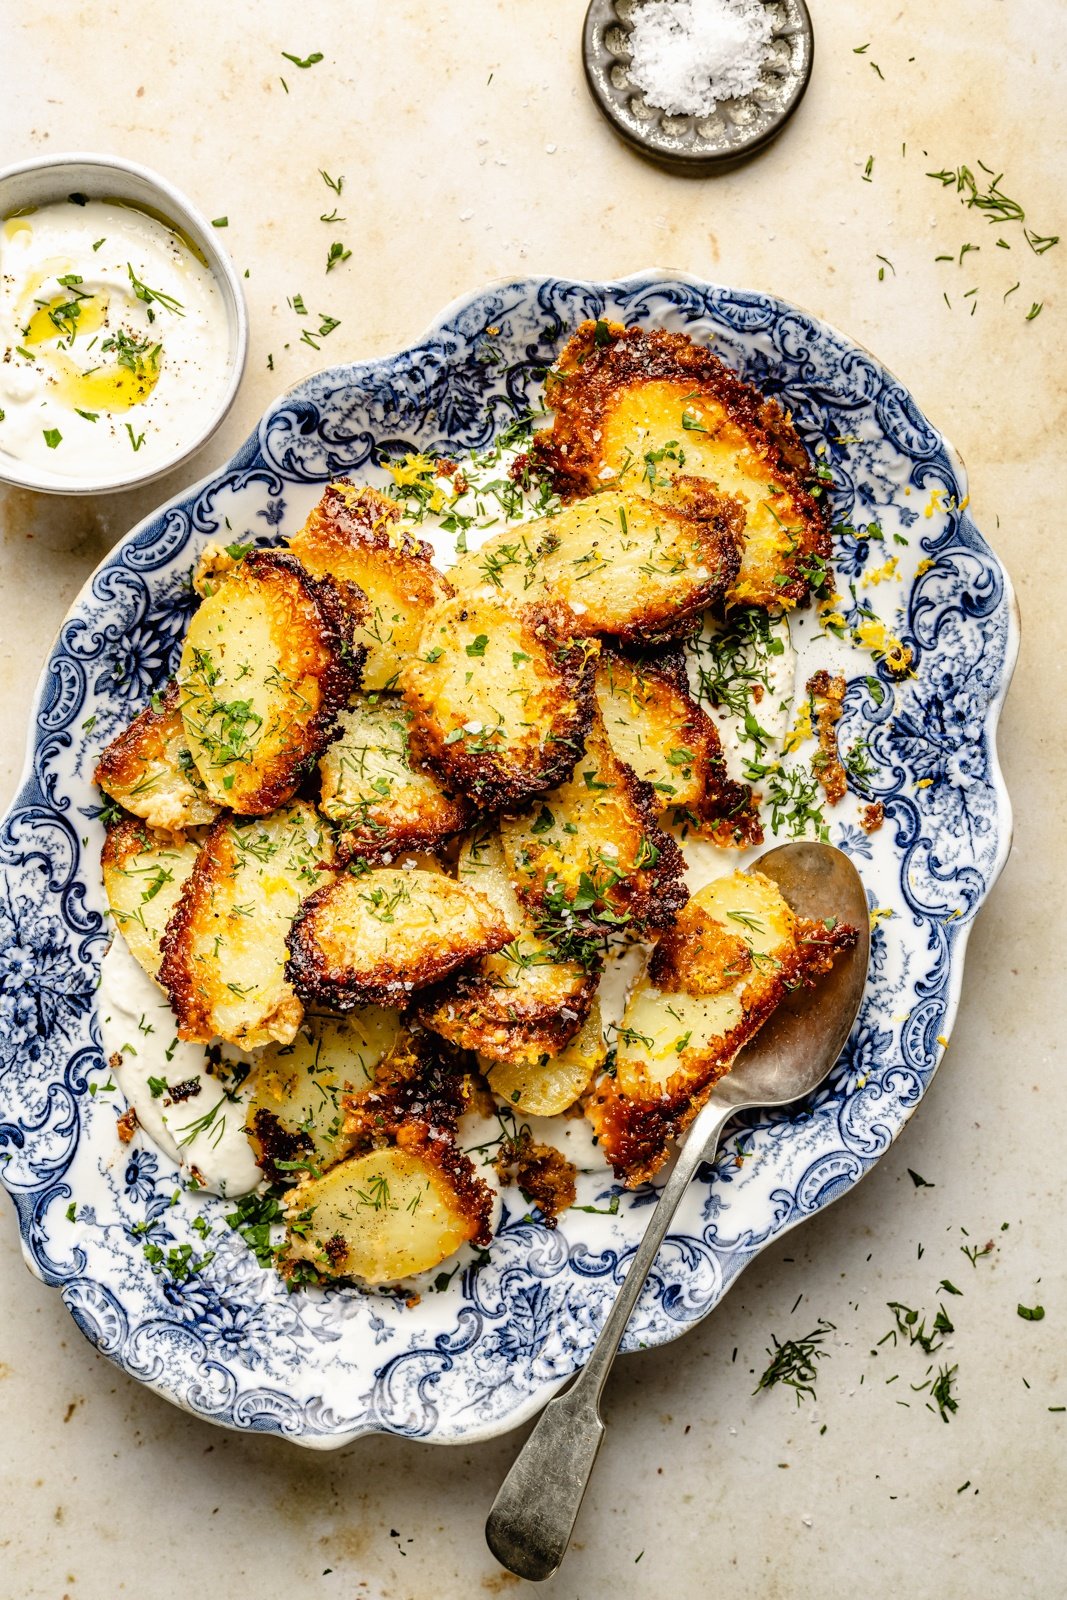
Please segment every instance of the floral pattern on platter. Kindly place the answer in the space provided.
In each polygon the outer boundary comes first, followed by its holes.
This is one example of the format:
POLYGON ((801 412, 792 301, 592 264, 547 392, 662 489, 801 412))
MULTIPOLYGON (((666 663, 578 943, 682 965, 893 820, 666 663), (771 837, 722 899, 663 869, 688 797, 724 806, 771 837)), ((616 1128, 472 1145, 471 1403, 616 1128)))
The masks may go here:
POLYGON ((957 1004, 967 930, 1008 854, 1011 815, 995 757, 995 726, 1018 646, 1011 584, 968 516, 960 462, 892 376, 834 329, 773 298, 650 273, 612 284, 527 279, 488 288, 449 308, 419 345, 392 357, 321 372, 278 401, 232 463, 143 522, 107 558, 74 605, 43 675, 24 784, 0 831, 0 1177, 16 1203, 28 1262, 59 1289, 83 1333, 126 1371, 197 1414, 231 1426, 279 1433, 306 1445, 331 1448, 374 1429, 445 1442, 488 1436, 527 1419, 584 1360, 642 1230, 653 1189, 620 1195, 601 1176, 583 1179, 582 1203, 551 1232, 525 1214, 512 1190, 492 1250, 440 1279, 418 1304, 344 1287, 289 1292, 226 1225, 227 1202, 179 1191, 173 1166, 160 1152, 116 1140, 116 1094, 100 1046, 94 987, 107 936, 98 866, 101 832, 91 774, 97 750, 170 674, 193 602, 188 572, 201 546, 214 536, 270 542, 300 520, 339 470, 380 480, 379 456, 406 450, 453 456, 485 445, 538 395, 542 375, 579 319, 598 316, 687 331, 788 407, 809 446, 824 445, 833 520, 852 526, 834 553, 841 589, 864 584, 893 533, 897 565, 877 600, 913 653, 913 675, 897 683, 862 650, 821 633, 811 617, 794 625, 802 680, 820 665, 847 672, 849 685, 840 732, 843 749, 862 739, 872 757, 868 799, 882 801, 886 824, 871 837, 861 830, 854 797, 835 816, 832 837, 856 859, 868 889, 875 927, 869 988, 853 1034, 829 1079, 810 1100, 787 1111, 744 1115, 693 1185, 629 1326, 626 1348, 662 1344, 694 1326, 766 1242, 853 1186, 887 1148, 929 1085, 957 1004), (188 1277, 159 1265, 186 1245, 209 1261, 188 1277), (212 1229, 206 1242, 192 1226, 201 1212, 212 1229))

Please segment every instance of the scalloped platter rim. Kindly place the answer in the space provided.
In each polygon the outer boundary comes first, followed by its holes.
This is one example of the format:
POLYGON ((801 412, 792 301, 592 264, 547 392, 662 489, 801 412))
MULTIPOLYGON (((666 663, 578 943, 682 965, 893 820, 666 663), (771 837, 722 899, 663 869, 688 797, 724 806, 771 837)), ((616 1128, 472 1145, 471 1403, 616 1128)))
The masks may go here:
POLYGON ((604 315, 690 332, 787 407, 809 446, 825 446, 832 519, 857 529, 834 554, 839 586, 863 598, 892 541, 896 561, 877 591, 879 609, 914 653, 914 676, 895 683, 878 661, 798 620, 801 668, 843 663, 849 679, 841 740, 863 738, 877 761, 871 795, 885 805, 885 827, 871 837, 855 825, 856 803, 832 815, 831 838, 855 857, 868 888, 874 926, 869 990, 852 1036, 826 1085, 797 1109, 739 1118, 712 1165, 701 1169, 633 1316, 624 1349, 661 1345, 699 1322, 765 1244, 851 1188, 885 1152, 919 1102, 941 1057, 959 999, 967 933, 1010 850, 1011 811, 995 752, 996 725, 1018 650, 1018 617, 1009 578, 969 518, 963 464, 903 387, 875 358, 822 321, 772 296, 715 287, 685 274, 648 271, 608 284, 552 278, 502 280, 452 302, 420 341, 390 356, 322 371, 278 399, 231 461, 145 519, 114 548, 86 584, 62 626, 38 687, 23 782, 0 830, 0 1176, 15 1202, 27 1265, 61 1293, 79 1328, 104 1355, 169 1400, 213 1422, 330 1449, 375 1431, 451 1443, 493 1436, 528 1420, 584 1360, 641 1233, 654 1190, 624 1195, 614 1215, 601 1179, 588 1194, 597 1209, 565 1214, 556 1233, 508 1205, 487 1262, 466 1267, 416 1305, 350 1288, 288 1292, 223 1223, 227 1202, 175 1195, 175 1169, 153 1148, 118 1145, 93 995, 107 936, 98 866, 101 833, 91 776, 94 753, 167 678, 193 605, 187 572, 199 548, 218 532, 270 542, 301 519, 328 479, 343 470, 379 481, 378 454, 410 450, 456 455, 483 446, 536 395, 542 373, 579 319, 604 315), (201 1244, 191 1225, 207 1204, 217 1250, 207 1267, 183 1280, 152 1271, 142 1248, 146 1229, 165 1245, 201 1244))

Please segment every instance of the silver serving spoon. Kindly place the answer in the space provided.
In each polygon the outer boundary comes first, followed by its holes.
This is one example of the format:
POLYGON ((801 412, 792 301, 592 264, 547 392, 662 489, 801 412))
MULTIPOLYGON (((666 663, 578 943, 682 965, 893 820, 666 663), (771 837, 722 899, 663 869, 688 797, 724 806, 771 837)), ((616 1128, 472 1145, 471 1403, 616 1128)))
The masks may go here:
POLYGON ((503 1566, 526 1580, 544 1581, 558 1569, 565 1555, 605 1429, 598 1410, 601 1393, 632 1312, 686 1189, 701 1163, 713 1158, 724 1124, 740 1109, 785 1105, 813 1091, 832 1068, 851 1031, 864 990, 869 958, 869 915, 864 887, 848 856, 827 844, 798 842, 771 849, 751 865, 778 883, 787 903, 801 916, 847 922, 860 930, 855 949, 840 956, 813 989, 790 995, 751 1043, 742 1050, 691 1127, 648 1223, 648 1227, 585 1367, 568 1390, 548 1404, 500 1488, 486 1524, 489 1549, 503 1566))

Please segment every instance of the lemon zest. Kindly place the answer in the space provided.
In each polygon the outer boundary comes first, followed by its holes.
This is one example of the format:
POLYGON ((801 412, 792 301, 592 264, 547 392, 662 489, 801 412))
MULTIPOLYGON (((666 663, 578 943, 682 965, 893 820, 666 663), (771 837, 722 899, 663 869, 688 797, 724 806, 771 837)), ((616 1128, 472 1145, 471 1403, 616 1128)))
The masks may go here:
POLYGON ((806 699, 799 707, 794 725, 786 735, 783 744, 783 753, 788 754, 800 747, 805 741, 813 737, 811 705, 806 699))
POLYGON ((888 558, 886 562, 880 567, 873 569, 862 577, 860 581, 860 587, 870 587, 881 583, 898 575, 899 569, 899 562, 897 557, 893 556, 888 558))

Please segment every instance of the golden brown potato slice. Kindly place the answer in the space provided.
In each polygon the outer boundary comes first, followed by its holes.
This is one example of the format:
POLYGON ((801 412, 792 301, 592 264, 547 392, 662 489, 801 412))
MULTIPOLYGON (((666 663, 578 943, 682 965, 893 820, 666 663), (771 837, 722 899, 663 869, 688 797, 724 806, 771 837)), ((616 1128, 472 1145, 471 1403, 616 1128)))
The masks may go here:
POLYGON ((618 1030, 615 1075, 601 1080, 586 1111, 616 1174, 632 1186, 651 1177, 666 1160, 670 1141, 688 1126, 740 1049, 755 1035, 788 993, 830 968, 837 953, 855 945, 856 929, 840 924, 832 927, 796 917, 772 880, 755 870, 715 880, 692 897, 672 928, 660 939, 631 994, 618 1030))
POLYGON ((285 1201, 289 1240, 288 1261, 308 1262, 321 1277, 355 1277, 369 1284, 395 1282, 438 1265, 476 1235, 477 1219, 469 1214, 447 1173, 420 1153, 393 1146, 351 1157, 293 1190, 285 1201))
POLYGON ((312 1270, 320 1276, 356 1276, 372 1283, 393 1281, 433 1267, 469 1239, 484 1247, 491 1241, 492 1192, 457 1145, 458 1118, 472 1095, 471 1077, 442 1054, 438 1040, 418 1029, 403 1030, 377 1069, 375 1083, 353 1098, 344 1096, 346 1136, 354 1142, 353 1154, 323 1177, 302 1182, 287 1200, 290 1275, 312 1270))
POLYGON ((175 831, 210 824, 219 808, 209 799, 191 755, 185 733, 176 681, 172 680, 161 695, 153 695, 149 704, 103 751, 93 779, 108 796, 153 828, 175 831))
POLYGON ((383 868, 338 877, 305 902, 290 931, 288 973, 298 995, 306 1002, 346 1011, 357 1005, 405 1005, 414 990, 439 980, 459 966, 500 948, 512 935, 507 923, 487 900, 473 890, 437 872, 383 868))
POLYGON ((342 1096, 358 1095, 375 1081, 376 1068, 395 1042, 400 1030, 400 1016, 396 1010, 368 1007, 342 1018, 307 1015, 290 1044, 269 1044, 258 1056, 246 1124, 258 1164, 271 1181, 291 1181, 299 1172, 327 1168, 349 1152, 354 1138, 346 1130, 342 1096))
POLYGON ((600 935, 623 923, 638 930, 668 927, 687 898, 681 856, 674 841, 657 825, 652 790, 614 755, 598 714, 587 735, 585 750, 569 780, 520 817, 500 821, 501 840, 511 878, 546 930, 551 930, 565 951, 571 934, 600 935))
POLYGON ((340 716, 341 734, 327 749, 320 764, 321 790, 320 811, 342 826, 338 842, 342 857, 359 855, 369 860, 390 860, 403 851, 430 849, 468 824, 472 810, 466 800, 444 788, 434 775, 411 756, 408 733, 413 713, 399 696, 382 695, 369 698, 360 696, 340 716))
POLYGON ((342 477, 329 485, 301 531, 288 541, 291 550, 315 577, 330 575, 344 585, 355 586, 354 613, 358 626, 357 635, 368 650, 362 685, 368 691, 395 688, 400 665, 415 651, 425 619, 432 608, 453 593, 447 579, 432 566, 432 548, 400 523, 401 509, 397 504, 369 487, 358 488, 342 477))
POLYGON ((483 597, 458 596, 434 610, 419 641, 418 654, 401 668, 400 685, 415 714, 410 729, 411 748, 475 803, 493 807, 514 806, 562 779, 573 768, 593 708, 593 643, 571 643, 571 613, 559 606, 521 606, 488 594, 483 597))
POLYGON ((580 1030, 559 1053, 498 1061, 480 1055, 479 1064, 493 1093, 501 1100, 525 1116, 551 1116, 560 1114, 576 1103, 605 1062, 606 1052, 599 1004, 594 998, 589 1015, 580 1030))
POLYGON ((594 493, 617 483, 644 495, 670 494, 677 475, 708 480, 720 494, 735 498, 744 509, 744 550, 740 570, 727 595, 731 603, 789 608, 822 584, 830 554, 830 538, 824 510, 807 488, 814 472, 804 446, 783 409, 725 366, 712 352, 681 334, 603 322, 584 322, 570 341, 546 384, 546 400, 556 413, 551 427, 534 436, 534 454, 549 470, 554 487, 565 499, 594 493))
POLYGON ((296 801, 263 819, 248 820, 222 814, 210 829, 164 935, 159 980, 169 994, 182 1038, 206 1042, 216 1036, 249 1050, 275 1040, 286 1044, 294 1038, 304 1011, 285 975, 286 936, 302 899, 320 886, 328 874, 333 847, 324 825, 310 805, 296 801))
POLYGON ((539 936, 529 911, 522 905, 509 878, 500 839, 495 830, 483 829, 466 840, 457 865, 458 880, 482 894, 497 909, 512 933, 508 943, 467 971, 456 973, 419 999, 418 1013, 424 1025, 456 1045, 479 1052, 488 1060, 536 1062, 560 1052, 581 1028, 594 1001, 597 978, 578 963, 562 961, 547 939, 539 936))
POLYGON ((151 977, 156 977, 161 959, 160 943, 184 884, 191 873, 199 853, 199 844, 191 840, 176 842, 169 833, 157 833, 141 821, 126 817, 108 826, 101 858, 103 878, 111 916, 137 961, 151 977))
POLYGON ((738 573, 742 519, 738 507, 699 479, 681 479, 673 486, 670 503, 610 488, 567 506, 551 518, 502 532, 451 568, 450 578, 457 590, 473 597, 496 592, 518 601, 563 600, 574 614, 570 632, 576 637, 606 634, 640 645, 691 631, 699 614, 721 598, 738 573))
POLYGON ((290 799, 336 733, 337 715, 358 685, 362 652, 353 642, 351 620, 332 581, 312 578, 292 555, 274 550, 253 550, 219 581, 192 618, 183 647, 178 679, 185 730, 191 752, 211 800, 242 815, 264 815, 290 799))
POLYGON ((716 726, 690 695, 684 659, 679 651, 657 659, 634 660, 613 652, 604 652, 597 665, 596 691, 599 710, 613 752, 654 790, 657 813, 671 812, 691 830, 725 846, 759 843, 763 836, 751 789, 728 778, 716 726))

